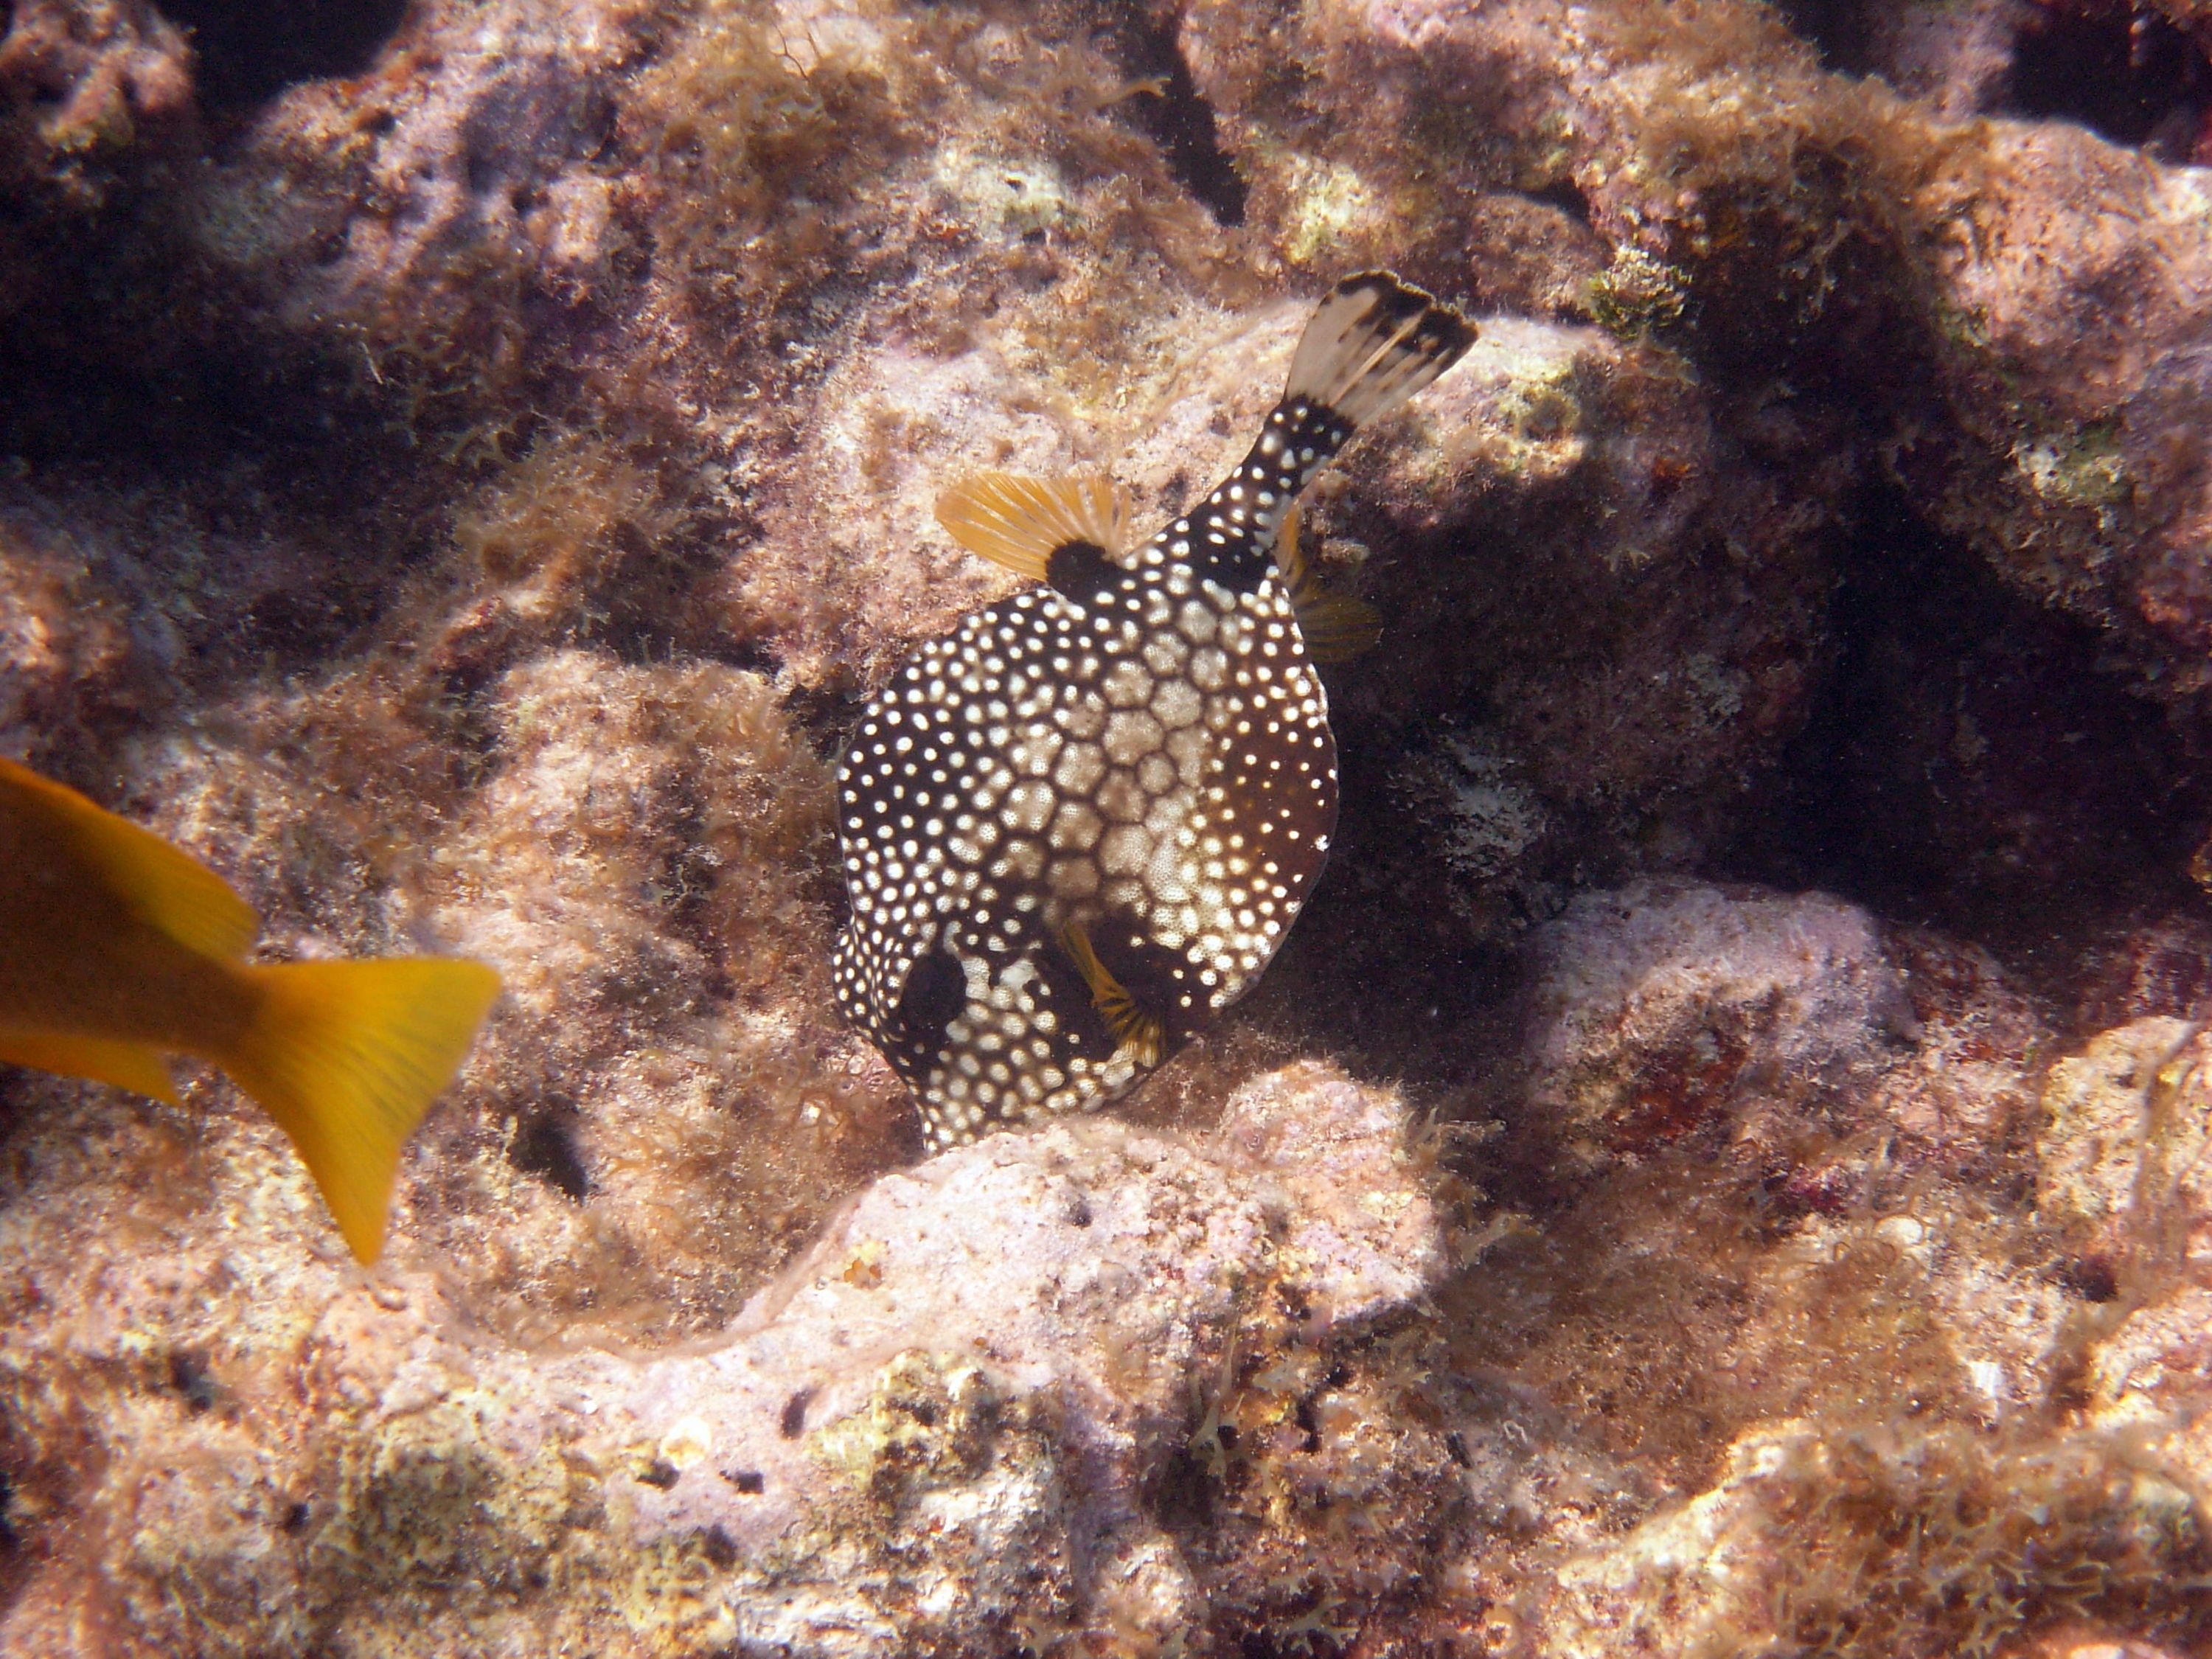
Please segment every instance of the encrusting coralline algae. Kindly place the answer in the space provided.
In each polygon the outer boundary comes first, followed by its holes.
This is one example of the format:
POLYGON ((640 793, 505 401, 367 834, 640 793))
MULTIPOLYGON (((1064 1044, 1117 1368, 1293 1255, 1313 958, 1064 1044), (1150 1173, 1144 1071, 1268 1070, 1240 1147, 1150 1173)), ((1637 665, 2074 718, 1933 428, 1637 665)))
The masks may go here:
MULTIPOLYGON (((1310 1066, 1265 1076, 1239 1091, 1203 1145, 1098 1121, 987 1142, 876 1183, 714 1338, 659 1354, 525 1351, 473 1330, 433 1273, 392 1273, 369 1295, 329 1285, 294 1370, 260 1334, 240 1334, 203 1418, 103 1494, 128 1541, 95 1565, 164 1638, 196 1650, 246 1651, 336 1638, 368 1650, 466 1651, 515 1641, 650 1652, 723 1650, 733 1643, 818 1655, 902 1642, 970 1652, 1016 1628, 1046 1633, 1091 1618, 1162 1643, 1202 1618, 1205 1590, 1147 1493, 1188 1433, 1188 1382, 1231 1347, 1285 1364, 1349 1353, 1432 1283, 1443 1254, 1419 1169, 1401 1158, 1402 1103, 1310 1066), (239 1437, 209 1422, 290 1416, 253 1467, 200 1468, 239 1437), (258 1359, 289 1371, 268 1399, 234 1367, 258 1359), (1265 1312, 1279 1297, 1304 1309, 1295 1334, 1273 1332, 1265 1312), (232 1603, 250 1571, 254 1604, 232 1603)), ((1320 1460, 1309 1477, 1407 1484, 1411 1512, 1425 1512, 1436 1435, 1414 1429, 1320 1460)), ((61 1642, 75 1615, 69 1595, 32 1585, 11 1612, 10 1644, 61 1642)), ((115 1291, 122 1310, 147 1312, 145 1279, 115 1291)))
POLYGON ((251 32, 201 6, 19 0, 0 48, 0 749, 189 850, 263 914, 264 960, 453 952, 493 963, 510 987, 469 1067, 404 1158, 385 1262, 360 1273, 277 1135, 212 1073, 186 1079, 180 1107, 10 1070, 0 1100, 0 1650, 45 1655, 927 1653, 2185 1655, 2206 1644, 2205 1077, 2204 498, 2205 84, 2201 9, 1630 0, 1046 5, 424 2, 251 32), (1468 356, 1315 484, 1302 545, 1383 619, 1376 650, 1322 671, 1341 769, 1331 866, 1263 981, 1113 1109, 928 1158, 904 1086, 835 1009, 836 758, 898 663, 1020 585, 937 533, 932 504, 965 475, 1112 476, 1142 530, 1171 522, 1243 455, 1320 295, 1365 269, 1392 269, 1480 323, 1468 356))

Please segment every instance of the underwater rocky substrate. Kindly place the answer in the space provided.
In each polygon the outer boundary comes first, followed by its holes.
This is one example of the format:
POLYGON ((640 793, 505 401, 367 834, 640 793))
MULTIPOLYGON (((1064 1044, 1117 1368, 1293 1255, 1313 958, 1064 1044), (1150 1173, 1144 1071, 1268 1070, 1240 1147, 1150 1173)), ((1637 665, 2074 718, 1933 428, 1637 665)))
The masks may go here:
POLYGON ((1054 5, 417 5, 319 9, 331 33, 245 39, 194 10, 22 0, 0 54, 0 744, 208 859, 265 914, 274 957, 453 949, 498 962, 511 992, 474 1065, 410 1154, 386 1269, 354 1270, 277 1138, 210 1077, 176 1108, 10 1072, 0 1096, 0 1648, 45 1654, 917 1652, 2186 1654, 2206 1644, 2206 896, 2203 704, 2203 61, 2196 6, 1932 4, 1054 5), (1006 587, 929 530, 934 495, 964 471, 1113 470, 1154 525, 1234 460, 1314 294, 1388 264, 1480 318, 1476 349, 1316 490, 1309 544, 1388 619, 1383 651, 1328 672, 1346 793, 1335 859, 1257 991, 1116 1113, 923 1161, 911 1111, 878 1060, 827 1012, 838 891, 827 781, 857 708, 914 647, 1006 587))

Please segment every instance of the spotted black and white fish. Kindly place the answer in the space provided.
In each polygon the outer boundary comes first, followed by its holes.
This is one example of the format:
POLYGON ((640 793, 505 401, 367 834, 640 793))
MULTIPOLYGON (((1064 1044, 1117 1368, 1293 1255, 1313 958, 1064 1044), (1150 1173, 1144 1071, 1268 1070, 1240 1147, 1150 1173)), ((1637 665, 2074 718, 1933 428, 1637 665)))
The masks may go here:
POLYGON ((910 659, 867 707, 838 774, 839 826, 853 913, 833 964, 838 1004, 915 1089, 932 1146, 959 1146, 1006 1121, 1088 1108, 1116 1097, 1249 988, 1273 956, 1321 872, 1335 826, 1338 773, 1325 692, 1311 663, 1372 642, 1371 611, 1320 592, 1297 553, 1297 495, 1357 430, 1424 386, 1464 355, 1476 331, 1455 311, 1387 274, 1366 273, 1340 282, 1316 309, 1296 351, 1285 391, 1243 463, 1195 509, 1131 550, 1127 499, 1103 477, 1056 483, 990 474, 965 482, 938 502, 938 520, 961 545, 1042 584, 969 616, 910 659))

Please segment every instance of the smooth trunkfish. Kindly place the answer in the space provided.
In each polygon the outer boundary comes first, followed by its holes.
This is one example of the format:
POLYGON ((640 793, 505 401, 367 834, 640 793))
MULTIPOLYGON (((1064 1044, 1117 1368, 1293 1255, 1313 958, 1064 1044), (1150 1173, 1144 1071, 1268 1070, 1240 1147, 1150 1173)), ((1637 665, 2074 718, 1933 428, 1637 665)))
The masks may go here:
POLYGON ((1312 663, 1357 653, 1377 632, 1368 607, 1321 590, 1297 551, 1297 495, 1358 430, 1431 382, 1466 353, 1476 330, 1455 311, 1386 273, 1364 273, 1342 281, 1321 301, 1301 337, 1284 392, 1244 461, 1196 507, 1131 551, 1127 500, 1107 477, 1046 481, 990 473, 963 482, 938 501, 938 520, 962 546, 1042 584, 970 615, 909 660, 867 706, 838 773, 839 825, 852 912, 833 963, 837 1003, 914 1089, 932 1147, 960 1146, 1008 1121, 1090 1108, 1115 1098, 1249 989, 1273 956, 1322 870, 1336 822, 1338 771, 1324 690, 1312 663))

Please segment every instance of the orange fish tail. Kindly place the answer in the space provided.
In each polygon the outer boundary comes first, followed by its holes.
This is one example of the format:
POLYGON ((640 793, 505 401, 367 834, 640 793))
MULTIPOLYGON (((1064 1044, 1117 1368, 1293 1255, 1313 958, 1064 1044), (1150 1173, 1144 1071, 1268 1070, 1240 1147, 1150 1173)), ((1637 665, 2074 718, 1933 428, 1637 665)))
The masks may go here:
POLYGON ((313 1176, 344 1238, 364 1266, 380 1255, 399 1152, 435 1097, 452 1080, 501 985, 496 973, 481 963, 452 959, 403 959, 239 967, 260 997, 257 1013, 233 1052, 215 1057, 237 1084, 282 1126, 313 1176))

